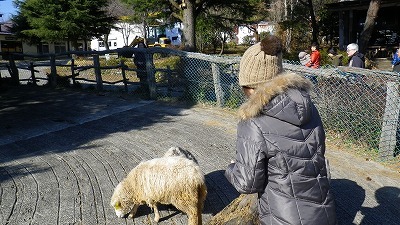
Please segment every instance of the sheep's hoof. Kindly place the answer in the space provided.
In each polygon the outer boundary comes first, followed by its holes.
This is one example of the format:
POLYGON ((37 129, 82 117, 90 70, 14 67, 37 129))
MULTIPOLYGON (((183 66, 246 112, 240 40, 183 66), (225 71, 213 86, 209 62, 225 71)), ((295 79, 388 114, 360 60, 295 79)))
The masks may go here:
POLYGON ((130 213, 128 216, 129 219, 133 219, 134 217, 134 215, 130 213))

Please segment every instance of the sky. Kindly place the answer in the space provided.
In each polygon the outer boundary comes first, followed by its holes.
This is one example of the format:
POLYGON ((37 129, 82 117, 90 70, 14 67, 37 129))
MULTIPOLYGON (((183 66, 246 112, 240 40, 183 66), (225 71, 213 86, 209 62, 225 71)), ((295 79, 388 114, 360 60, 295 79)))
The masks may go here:
POLYGON ((0 21, 6 21, 10 19, 12 15, 12 14, 16 14, 17 11, 13 4, 13 0, 0 0, 0 14, 4 14, 2 15, 4 16, 0 17, 0 21))

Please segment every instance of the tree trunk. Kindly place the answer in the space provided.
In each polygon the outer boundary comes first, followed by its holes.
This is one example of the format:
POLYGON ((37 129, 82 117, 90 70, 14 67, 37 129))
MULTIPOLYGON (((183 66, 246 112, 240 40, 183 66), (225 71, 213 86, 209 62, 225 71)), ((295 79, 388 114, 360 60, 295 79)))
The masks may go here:
POLYGON ((374 28, 374 25, 377 17, 381 2, 381 0, 371 0, 370 3, 365 22, 363 30, 360 35, 359 42, 359 51, 363 53, 367 53, 366 52, 371 35, 374 28))
POLYGON ((314 11, 313 3, 312 0, 308 0, 309 9, 310 13, 312 28, 312 41, 318 43, 319 28, 317 23, 314 11))
POLYGON ((195 30, 195 17, 194 13, 195 7, 195 0, 187 0, 186 3, 186 7, 183 11, 183 23, 184 27, 183 32, 183 38, 184 50, 193 52, 196 51, 195 30))
POLYGON ((106 50, 109 50, 109 46, 108 42, 110 30, 109 29, 109 33, 105 34, 104 35, 104 41, 103 39, 104 45, 106 50))
POLYGON ((205 225, 258 225, 259 223, 258 217, 257 200, 257 194, 242 194, 237 198, 233 201, 220 212, 211 218, 205 225))
POLYGON ((319 28, 317 23, 314 11, 313 2, 312 0, 300 0, 299 2, 305 6, 308 7, 310 15, 311 20, 312 32, 312 42, 314 42, 318 43, 319 28))

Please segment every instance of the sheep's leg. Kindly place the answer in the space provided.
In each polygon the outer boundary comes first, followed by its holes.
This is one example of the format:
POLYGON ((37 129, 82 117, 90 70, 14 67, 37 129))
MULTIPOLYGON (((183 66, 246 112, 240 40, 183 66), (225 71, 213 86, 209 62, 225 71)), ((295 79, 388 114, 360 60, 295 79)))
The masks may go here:
POLYGON ((132 217, 133 219, 135 215, 139 206, 140 205, 135 205, 130 212, 128 216, 128 217, 132 219, 132 217))
POLYGON ((153 203, 155 204, 151 204, 150 207, 152 207, 154 211, 155 217, 154 216, 154 221, 158 223, 158 222, 160 218, 159 212, 157 207, 157 203, 153 203))
POLYGON ((178 201, 173 204, 177 209, 185 213, 188 217, 188 225, 200 225, 202 224, 201 211, 200 206, 202 206, 198 204, 198 201, 194 201, 188 202, 178 201))
POLYGON ((190 206, 186 211, 186 213, 188 217, 188 225, 201 225, 202 223, 201 213, 199 213, 199 209, 198 211, 197 207, 192 207, 190 206))

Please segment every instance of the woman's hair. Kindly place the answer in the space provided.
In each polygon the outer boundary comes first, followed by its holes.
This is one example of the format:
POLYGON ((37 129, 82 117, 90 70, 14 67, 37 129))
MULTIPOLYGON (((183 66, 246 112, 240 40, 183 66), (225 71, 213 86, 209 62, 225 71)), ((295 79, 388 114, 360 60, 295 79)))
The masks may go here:
POLYGON ((319 46, 318 43, 314 42, 312 42, 311 47, 315 47, 317 50, 319 46))

